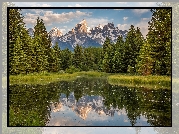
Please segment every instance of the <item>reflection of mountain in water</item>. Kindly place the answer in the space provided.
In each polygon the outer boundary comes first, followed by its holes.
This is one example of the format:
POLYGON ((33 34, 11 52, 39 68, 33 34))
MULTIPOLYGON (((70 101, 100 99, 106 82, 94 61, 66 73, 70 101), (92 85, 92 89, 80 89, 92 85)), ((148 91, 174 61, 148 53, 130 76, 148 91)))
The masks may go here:
MULTIPOLYGON (((95 116, 100 118, 104 118, 120 116, 127 116, 128 120, 133 127, 136 124, 138 119, 142 118, 146 118, 148 123, 154 126, 163 124, 168 127, 170 123, 170 92, 167 90, 152 90, 132 88, 116 86, 109 84, 106 79, 98 78, 88 79, 90 78, 79 78, 74 81, 69 82, 63 81, 57 84, 58 86, 60 97, 58 101, 62 104, 61 112, 65 109, 71 109, 75 113, 81 118, 86 121, 92 120, 94 119, 90 119, 95 116), (165 122, 167 118, 168 122, 165 122)), ((126 120, 123 121, 126 122, 126 120)), ((57 101, 52 101, 55 102, 57 101)))
POLYGON ((119 112, 118 111, 118 109, 115 109, 111 107, 112 108, 108 109, 104 106, 103 99, 103 97, 99 96, 85 96, 81 97, 77 102, 74 95, 74 93, 73 93, 69 95, 68 100, 65 95, 66 94, 62 94, 60 98, 58 104, 57 102, 52 104, 51 106, 51 110, 54 112, 58 112, 64 106, 66 106, 73 110, 76 114, 84 120, 86 119, 88 114, 90 111, 94 111, 98 114, 101 115, 114 116, 115 111, 119 112))

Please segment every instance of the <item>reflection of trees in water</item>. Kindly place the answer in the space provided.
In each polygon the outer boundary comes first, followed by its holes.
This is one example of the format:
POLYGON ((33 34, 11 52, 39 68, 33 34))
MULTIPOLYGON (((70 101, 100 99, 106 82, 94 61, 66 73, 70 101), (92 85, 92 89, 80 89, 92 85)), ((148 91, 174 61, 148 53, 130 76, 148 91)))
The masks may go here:
MULTIPOLYGON (((50 116, 50 110, 51 102, 59 102, 59 95, 65 94, 67 96, 62 96, 71 102, 73 102, 73 105, 68 105, 71 109, 77 113, 81 118, 86 119, 87 115, 92 108, 95 111, 100 115, 103 114, 111 116, 120 109, 125 109, 128 117, 132 126, 136 125, 137 118, 140 118, 142 116, 146 117, 149 124, 153 126, 171 126, 171 104, 169 100, 171 100, 170 95, 172 94, 166 90, 152 90, 115 86, 108 84, 106 79, 84 78, 80 78, 74 81, 70 82, 61 81, 63 82, 53 83, 45 86, 39 85, 33 86, 11 86, 10 89, 11 94, 10 97, 10 104, 13 110, 16 109, 20 109, 28 118, 28 114, 24 111, 33 110, 37 115, 39 120, 41 120, 40 125, 44 126, 50 116), (92 100, 102 100, 100 105, 92 100), (89 97, 83 97, 87 95, 89 97), (73 93, 73 95, 70 94, 73 93), (101 96, 101 98, 98 97, 101 96)), ((61 105, 60 109, 64 103, 68 103, 60 100, 61 105)), ((12 125, 17 125, 11 118, 12 125)), ((58 106, 56 106, 56 110, 58 111, 58 106)), ((13 113, 16 115, 18 113, 13 113)))
MULTIPOLYGON (((133 88, 115 86, 108 84, 106 80, 104 79, 90 79, 80 78, 82 79, 77 79, 76 81, 69 83, 66 85, 73 88, 69 89, 69 90, 74 93, 76 100, 79 101, 80 97, 87 95, 102 96, 104 99, 104 105, 107 109, 102 110, 105 111, 107 116, 107 110, 111 112, 112 113, 109 114, 113 115, 112 111, 110 111, 111 107, 115 109, 121 109, 125 108, 126 110, 127 115, 133 127, 136 123, 138 117, 140 119, 141 116, 145 116, 147 119, 149 124, 153 126, 170 126, 171 124, 171 104, 169 100, 171 100, 171 96, 170 91, 166 90, 152 90, 133 88)), ((60 88, 60 92, 64 93, 67 88, 60 88)), ((96 111, 97 113, 101 111, 96 111)))
POLYGON ((53 84, 49 84, 48 86, 38 85, 14 85, 9 87, 10 94, 9 95, 9 108, 10 106, 9 124, 12 126, 45 126, 45 123, 49 120, 50 116, 50 101, 48 100, 54 100, 58 99, 59 95, 57 92, 57 88, 56 87, 55 89, 53 84))

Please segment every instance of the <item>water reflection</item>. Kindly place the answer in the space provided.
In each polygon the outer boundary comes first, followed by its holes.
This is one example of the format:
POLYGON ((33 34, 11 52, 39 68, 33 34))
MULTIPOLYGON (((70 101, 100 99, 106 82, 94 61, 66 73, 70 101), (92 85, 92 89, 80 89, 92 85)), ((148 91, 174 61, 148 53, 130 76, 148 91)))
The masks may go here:
POLYGON ((56 83, 52 83, 46 86, 40 85, 16 85, 10 86, 10 93, 9 99, 10 109, 10 125, 13 126, 81 126, 171 126, 171 91, 166 89, 167 90, 150 90, 144 89, 115 86, 108 84, 106 79, 92 78, 94 79, 84 78, 80 78, 74 81, 70 82, 63 81, 56 83))

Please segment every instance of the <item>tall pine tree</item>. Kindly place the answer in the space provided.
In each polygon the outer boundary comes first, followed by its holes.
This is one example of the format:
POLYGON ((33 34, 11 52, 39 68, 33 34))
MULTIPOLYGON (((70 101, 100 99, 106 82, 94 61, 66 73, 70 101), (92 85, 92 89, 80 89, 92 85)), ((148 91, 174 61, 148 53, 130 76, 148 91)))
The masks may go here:
POLYGON ((10 74, 18 74, 22 72, 22 73, 26 72, 26 74, 30 72, 29 71, 30 64, 28 60, 20 60, 19 62, 25 62, 24 67, 21 66, 21 70, 19 73, 15 72, 13 71, 15 71, 17 66, 13 65, 15 64, 15 61, 13 60, 17 59, 17 56, 22 57, 23 57, 25 54, 27 59, 28 59, 27 57, 29 54, 29 44, 31 43, 30 36, 29 36, 27 31, 25 27, 25 23, 23 22, 23 18, 21 14, 19 9, 9 9, 9 43, 9 70, 10 74), (21 45, 20 47, 19 44, 16 43, 20 43, 21 45), (22 69, 23 67, 24 69, 23 71, 22 69), (18 46, 15 46, 16 45, 18 46), (18 50, 19 49, 21 50, 18 50))
POLYGON ((61 66, 60 64, 61 68, 61 69, 65 70, 71 66, 72 66, 72 53, 68 48, 63 50, 62 49, 60 56, 61 54, 61 66))
POLYGON ((34 37, 35 53, 34 57, 36 60, 34 65, 37 67, 35 67, 37 72, 45 71, 49 70, 49 62, 50 58, 49 60, 50 54, 49 54, 51 47, 50 49, 51 45, 51 41, 45 27, 43 20, 38 17, 37 20, 36 24, 34 28, 35 32, 34 30, 34 37))
POLYGON ((81 69, 82 67, 83 53, 83 48, 79 45, 77 44, 74 50, 74 52, 73 63, 75 67, 81 69))
POLYGON ((120 73, 124 72, 125 68, 126 68, 125 65, 124 58, 125 54, 125 50, 124 43, 122 35, 118 37, 117 40, 117 41, 114 47, 115 47, 115 50, 113 60, 112 58, 113 64, 113 69, 115 73, 117 73, 122 72, 120 73))
POLYGON ((151 12, 153 13, 151 21, 149 23, 149 31, 147 35, 147 39, 149 44, 150 44, 151 50, 151 55, 153 59, 153 74, 164 75, 171 75, 171 9, 152 9, 151 12))
POLYGON ((136 67, 138 74, 143 75, 148 75, 152 74, 152 67, 153 59, 152 59, 150 54, 151 50, 150 46, 147 42, 143 44, 141 48, 139 53, 139 57, 137 59, 138 61, 136 67))
POLYGON ((133 73, 137 72, 136 71, 136 65, 138 61, 137 60, 137 59, 139 55, 140 48, 144 42, 144 39, 141 33, 139 28, 138 27, 136 31, 135 27, 132 25, 131 26, 128 33, 127 34, 125 44, 126 49, 125 54, 125 59, 124 59, 126 63, 127 66, 128 64, 128 72, 133 73))
POLYGON ((103 58, 102 65, 103 71, 107 72, 108 73, 112 73, 113 71, 113 61, 112 61, 114 54, 114 43, 113 45, 108 37, 107 37, 103 45, 103 58))
POLYGON ((58 43, 56 43, 54 47, 51 49, 50 50, 48 57, 49 55, 51 56, 47 58, 49 59, 48 63, 49 61, 49 70, 47 71, 52 72, 58 72, 61 68, 61 51, 58 45, 58 43))

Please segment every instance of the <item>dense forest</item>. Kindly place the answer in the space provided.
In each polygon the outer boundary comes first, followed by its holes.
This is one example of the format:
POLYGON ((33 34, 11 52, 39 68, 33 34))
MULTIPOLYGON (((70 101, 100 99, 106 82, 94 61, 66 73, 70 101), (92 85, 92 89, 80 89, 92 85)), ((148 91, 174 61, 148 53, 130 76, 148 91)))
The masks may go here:
POLYGON ((38 18, 34 27, 34 36, 32 37, 29 35, 19 9, 9 9, 9 50, 9 74, 13 75, 46 72, 62 72, 71 73, 79 71, 87 71, 91 70, 104 72, 111 73, 128 73, 140 75, 171 75, 171 9, 151 9, 152 14, 153 13, 151 21, 148 24, 148 29, 149 31, 145 39, 142 34, 139 27, 135 28, 132 24, 125 39, 121 36, 119 36, 116 43, 111 42, 109 37, 107 37, 103 45, 103 47, 99 48, 92 47, 84 48, 77 44, 73 52, 68 49, 61 50, 56 42, 56 45, 52 47, 51 40, 49 36, 44 23, 42 19, 38 18))

